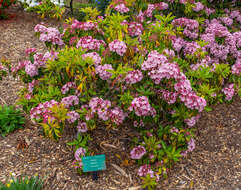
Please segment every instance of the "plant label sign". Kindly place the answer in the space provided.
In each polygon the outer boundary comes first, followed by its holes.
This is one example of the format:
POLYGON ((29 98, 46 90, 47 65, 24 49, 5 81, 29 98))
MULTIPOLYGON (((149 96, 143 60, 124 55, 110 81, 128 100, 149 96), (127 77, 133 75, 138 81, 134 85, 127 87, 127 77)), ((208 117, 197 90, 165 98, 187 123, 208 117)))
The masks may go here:
POLYGON ((83 172, 92 172, 102 170, 106 170, 105 155, 97 155, 95 156, 87 156, 82 158, 83 168, 83 172))

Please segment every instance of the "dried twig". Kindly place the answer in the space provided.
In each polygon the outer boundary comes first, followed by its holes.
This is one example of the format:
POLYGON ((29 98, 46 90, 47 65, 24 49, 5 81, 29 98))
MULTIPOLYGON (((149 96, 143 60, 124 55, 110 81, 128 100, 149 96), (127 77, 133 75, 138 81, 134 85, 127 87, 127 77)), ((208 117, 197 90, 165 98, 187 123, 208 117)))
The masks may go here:
POLYGON ((7 104, 5 100, 4 99, 0 97, 0 100, 5 104, 7 104))

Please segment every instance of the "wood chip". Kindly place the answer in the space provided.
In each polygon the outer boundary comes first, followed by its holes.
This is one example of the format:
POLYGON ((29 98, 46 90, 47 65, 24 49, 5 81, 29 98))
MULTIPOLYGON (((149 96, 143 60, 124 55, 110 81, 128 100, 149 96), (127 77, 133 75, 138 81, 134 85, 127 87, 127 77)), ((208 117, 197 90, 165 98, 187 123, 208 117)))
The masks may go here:
POLYGON ((131 187, 127 189, 129 190, 137 190, 141 189, 141 186, 136 186, 138 187, 131 187))

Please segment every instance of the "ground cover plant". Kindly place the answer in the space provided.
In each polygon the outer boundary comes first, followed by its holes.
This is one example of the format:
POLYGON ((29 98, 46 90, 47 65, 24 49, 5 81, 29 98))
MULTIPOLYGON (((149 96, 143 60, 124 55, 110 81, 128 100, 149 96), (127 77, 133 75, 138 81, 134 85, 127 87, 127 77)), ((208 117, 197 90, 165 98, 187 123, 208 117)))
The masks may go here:
POLYGON ((1 106, 0 104, 0 134, 3 136, 7 135, 7 134, 12 132, 17 129, 22 128, 23 128, 25 121, 25 119, 22 112, 18 109, 17 109, 13 106, 6 106, 8 105, 1 106))
POLYGON ((16 178, 12 177, 12 179, 7 182, 6 185, 0 183, 0 190, 41 190, 43 186, 43 181, 37 176, 36 176, 29 178, 28 177, 22 178, 24 177, 16 178))
POLYGON ((44 42, 50 51, 45 54, 39 54, 36 49, 28 49, 26 53, 29 59, 12 68, 12 72, 19 75, 28 86, 21 91, 20 103, 26 112, 30 112, 31 118, 42 125, 47 136, 57 139, 61 136, 64 127, 76 127, 80 140, 75 143, 75 165, 81 172, 81 157, 90 153, 86 149, 86 140, 82 143, 77 143, 87 137, 88 132, 101 125, 108 127, 120 127, 127 124, 136 128, 140 135, 133 139, 133 149, 130 153, 131 158, 136 160, 141 165, 138 174, 143 179, 144 187, 153 188, 161 176, 165 177, 172 164, 177 161, 195 148, 194 133, 194 126, 201 112, 210 110, 210 105, 224 101, 231 101, 234 94, 240 92, 240 31, 240 12, 235 9, 221 15, 216 15, 215 19, 204 14, 203 19, 196 20, 196 6, 189 2, 191 10, 179 10, 189 17, 179 18, 165 12, 170 5, 164 2, 156 4, 142 4, 138 2, 112 2, 106 12, 105 17, 101 17, 96 9, 86 9, 85 23, 70 18, 65 24, 64 28, 60 30, 43 25, 36 25, 35 30, 40 40, 44 42), (225 26, 225 22, 231 23, 230 18, 233 24, 225 26))

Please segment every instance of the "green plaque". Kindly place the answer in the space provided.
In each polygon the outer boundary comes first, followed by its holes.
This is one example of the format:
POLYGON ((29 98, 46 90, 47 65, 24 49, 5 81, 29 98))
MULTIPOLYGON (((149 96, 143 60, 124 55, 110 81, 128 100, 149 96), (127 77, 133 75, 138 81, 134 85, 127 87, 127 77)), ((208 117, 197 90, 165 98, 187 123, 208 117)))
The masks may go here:
POLYGON ((86 172, 91 172, 95 171, 104 170, 106 169, 105 156, 106 155, 98 155, 94 156, 87 156, 82 158, 83 167, 83 171, 86 172))

